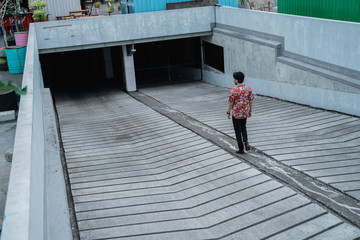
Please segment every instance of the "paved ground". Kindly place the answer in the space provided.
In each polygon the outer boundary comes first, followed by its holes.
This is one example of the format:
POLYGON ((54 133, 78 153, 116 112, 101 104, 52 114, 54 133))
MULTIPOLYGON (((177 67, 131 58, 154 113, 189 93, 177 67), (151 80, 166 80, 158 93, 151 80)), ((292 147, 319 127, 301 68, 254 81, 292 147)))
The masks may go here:
MULTIPOLYGON (((298 105, 266 97, 257 96, 254 105, 253 117, 248 122, 248 132, 251 145, 277 160, 328 184, 360 200, 360 118, 298 105)), ((228 89, 213 86, 208 84, 198 83, 190 83, 181 85, 142 89, 142 92, 214 128, 231 136, 235 137, 231 121, 226 119, 226 109, 228 89)))
MULTIPOLYGON (((225 148, 221 148, 211 140, 203 137, 191 129, 186 128, 124 93, 112 91, 58 95, 56 99, 62 136, 81 239, 220 239, 302 239, 306 238, 319 239, 353 239, 360 236, 360 229, 285 183, 263 173, 225 148)), ((187 84, 145 89, 140 91, 169 106, 168 112, 179 110, 185 115, 200 119, 199 125, 207 124, 232 136, 232 128, 225 114, 227 89, 216 87, 202 83, 187 84)), ((322 115, 317 113, 322 111, 282 102, 267 98, 257 97, 253 118, 249 122, 249 131, 253 145, 260 148, 257 144, 263 142, 273 143, 279 139, 288 139, 285 143, 290 144, 293 140, 310 138, 304 130, 298 131, 299 136, 291 136, 297 128, 284 129, 284 134, 271 139, 272 134, 265 139, 266 129, 284 125, 287 119, 295 119, 295 112, 309 111, 313 116, 322 115), (276 105, 278 112, 282 112, 280 106, 287 109, 287 117, 273 114, 269 124, 270 114, 265 114, 276 105)), ((248 155, 261 159, 261 155, 251 151, 248 155)), ((275 142, 277 147, 284 143, 275 142)))

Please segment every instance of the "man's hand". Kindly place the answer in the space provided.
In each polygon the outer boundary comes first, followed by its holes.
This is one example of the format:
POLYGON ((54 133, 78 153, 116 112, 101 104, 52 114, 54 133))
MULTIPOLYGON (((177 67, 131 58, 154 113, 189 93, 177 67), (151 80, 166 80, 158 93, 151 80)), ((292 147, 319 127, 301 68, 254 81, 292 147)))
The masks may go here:
POLYGON ((248 117, 249 119, 252 115, 252 112, 249 112, 248 117))
POLYGON ((227 118, 230 119, 230 113, 227 113, 227 118))

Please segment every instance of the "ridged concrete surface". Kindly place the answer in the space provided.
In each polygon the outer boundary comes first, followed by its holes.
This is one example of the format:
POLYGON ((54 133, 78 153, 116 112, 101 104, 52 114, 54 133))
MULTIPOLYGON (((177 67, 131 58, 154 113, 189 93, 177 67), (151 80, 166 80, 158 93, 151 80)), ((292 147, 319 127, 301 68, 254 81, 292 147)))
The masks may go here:
MULTIPOLYGON (((78 93, 58 96, 56 101, 65 153, 81 239, 264 239, 302 239, 310 237, 321 239, 352 239, 360 236, 360 230, 344 221, 300 194, 248 165, 222 149, 147 107, 124 93, 117 91, 105 91, 96 93, 82 94, 78 93)), ((180 85, 177 90, 173 89, 174 97, 171 102, 186 106, 185 102, 192 96, 190 88, 203 89, 207 84, 191 85, 187 90, 180 85), (177 96, 178 89, 182 96, 177 96)), ((193 96, 201 101, 192 100, 193 107, 199 103, 212 107, 196 109, 206 114, 214 114, 209 110, 216 106, 203 100, 203 96, 193 96)), ((205 97, 217 103, 225 98, 215 89, 205 97)))
MULTIPOLYGON (((249 140, 251 145, 277 160, 328 184, 353 197, 360 200, 360 118, 299 105, 266 97, 256 96, 254 103, 253 116, 247 122, 249 140)), ((226 118, 228 89, 198 82, 180 85, 141 89, 142 92, 169 106, 178 110, 210 126, 235 138, 232 122, 226 118)))

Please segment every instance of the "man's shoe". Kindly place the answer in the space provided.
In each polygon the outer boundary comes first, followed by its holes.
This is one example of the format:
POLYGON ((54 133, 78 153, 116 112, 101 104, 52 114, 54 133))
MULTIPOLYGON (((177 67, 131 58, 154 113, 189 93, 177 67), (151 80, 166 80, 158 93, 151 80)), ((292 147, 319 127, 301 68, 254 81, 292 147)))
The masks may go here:
POLYGON ((250 151, 251 149, 250 145, 249 145, 245 147, 246 151, 250 151))
POLYGON ((245 152, 243 151, 238 150, 238 151, 235 152, 238 154, 245 154, 245 152))

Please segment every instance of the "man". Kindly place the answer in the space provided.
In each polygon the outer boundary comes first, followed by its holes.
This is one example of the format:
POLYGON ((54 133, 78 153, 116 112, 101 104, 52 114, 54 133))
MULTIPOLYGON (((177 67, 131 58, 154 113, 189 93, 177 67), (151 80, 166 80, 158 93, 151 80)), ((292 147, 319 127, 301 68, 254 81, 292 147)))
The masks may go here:
POLYGON ((244 154, 244 143, 246 151, 250 151, 250 146, 248 142, 247 132, 246 125, 246 119, 251 117, 254 95, 251 88, 243 84, 245 76, 241 71, 233 73, 234 82, 236 86, 231 90, 229 94, 229 98, 227 114, 229 120, 231 115, 238 145, 239 150, 235 152, 239 154, 244 154))

